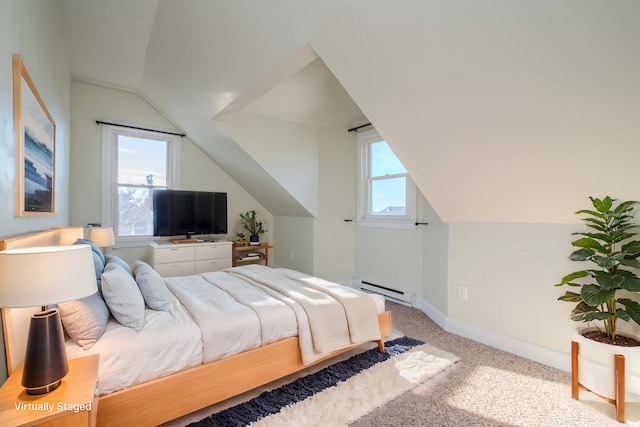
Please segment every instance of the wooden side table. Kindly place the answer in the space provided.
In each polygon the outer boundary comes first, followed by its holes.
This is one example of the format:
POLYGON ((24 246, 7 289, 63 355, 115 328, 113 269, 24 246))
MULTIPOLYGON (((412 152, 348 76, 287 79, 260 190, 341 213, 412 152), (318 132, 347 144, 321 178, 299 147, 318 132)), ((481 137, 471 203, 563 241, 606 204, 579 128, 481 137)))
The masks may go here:
POLYGON ((99 355, 93 355, 76 359, 69 360, 69 371, 58 388, 49 393, 41 395, 28 395, 21 384, 22 376, 22 366, 12 373, 0 390, 0 426, 76 426, 91 427, 96 425, 96 421, 98 405, 98 375, 99 355))
POLYGON ((233 265, 236 266, 249 263, 253 263, 260 262, 264 261, 266 267, 268 264, 268 251, 274 247, 267 244, 259 244, 261 245, 235 246, 233 248, 233 265), (244 254, 254 252, 260 254, 260 257, 250 258, 242 258, 244 254))

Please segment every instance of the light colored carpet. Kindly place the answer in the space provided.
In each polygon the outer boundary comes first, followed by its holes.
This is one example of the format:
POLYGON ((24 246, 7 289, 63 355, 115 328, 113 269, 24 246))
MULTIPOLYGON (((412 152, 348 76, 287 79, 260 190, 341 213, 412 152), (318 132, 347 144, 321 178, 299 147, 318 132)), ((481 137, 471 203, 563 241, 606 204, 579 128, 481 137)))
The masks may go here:
MULTIPOLYGON (((392 312, 392 324, 406 335, 457 355, 461 360, 454 366, 422 386, 401 396, 353 423, 355 427, 372 426, 492 426, 560 427, 565 426, 621 426, 615 420, 615 409, 613 405, 585 390, 580 390, 580 401, 571 400, 571 374, 445 332, 419 310, 387 302, 387 306, 392 312)), ((627 426, 640 426, 640 408, 637 403, 626 403, 627 426)))
MULTIPOLYGON (((584 390, 580 390, 580 401, 571 400, 571 374, 493 348, 446 332, 419 310, 388 302, 386 307, 392 312, 393 338, 404 335, 423 341, 431 346, 456 355, 461 359, 454 365, 425 383, 393 400, 351 424, 356 427, 439 426, 476 426, 505 427, 509 426, 544 427, 591 427, 621 426, 615 420, 615 409, 613 405, 584 390)), ((256 396, 263 391, 277 387, 297 378, 293 376, 173 421, 166 425, 182 426, 256 396)), ((627 426, 640 426, 640 403, 626 403, 627 426)), ((305 373, 315 372, 325 366, 320 365, 305 373)))

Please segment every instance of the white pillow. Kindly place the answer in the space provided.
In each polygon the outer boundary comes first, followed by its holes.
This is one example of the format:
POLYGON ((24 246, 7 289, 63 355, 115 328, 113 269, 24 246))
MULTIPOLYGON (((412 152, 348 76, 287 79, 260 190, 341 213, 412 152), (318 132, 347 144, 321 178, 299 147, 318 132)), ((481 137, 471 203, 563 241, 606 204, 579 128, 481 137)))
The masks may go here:
POLYGON ((144 324, 145 304, 141 293, 134 279, 123 267, 116 263, 110 263, 106 266, 101 278, 102 285, 101 287, 103 297, 111 313, 118 322, 127 327, 139 331, 144 324))
POLYGON ((58 308, 62 322, 67 332, 72 339, 85 350, 91 348, 96 341, 102 336, 106 328, 109 317, 109 310, 103 299, 98 292, 90 296, 81 299, 58 304, 58 308))
POLYGON ((134 262, 135 279, 139 287, 145 302, 148 307, 155 310, 170 311, 171 301, 172 301, 170 292, 165 283, 163 278, 149 265, 141 261, 134 262))

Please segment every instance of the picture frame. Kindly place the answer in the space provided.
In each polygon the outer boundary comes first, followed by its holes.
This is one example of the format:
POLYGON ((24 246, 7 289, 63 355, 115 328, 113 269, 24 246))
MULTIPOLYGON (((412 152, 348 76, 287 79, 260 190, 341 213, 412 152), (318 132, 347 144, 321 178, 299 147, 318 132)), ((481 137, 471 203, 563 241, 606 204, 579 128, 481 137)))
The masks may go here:
POLYGON ((13 55, 13 62, 14 120, 16 155, 15 206, 15 216, 46 215, 55 215, 56 141, 56 125, 37 89, 20 55, 13 55))

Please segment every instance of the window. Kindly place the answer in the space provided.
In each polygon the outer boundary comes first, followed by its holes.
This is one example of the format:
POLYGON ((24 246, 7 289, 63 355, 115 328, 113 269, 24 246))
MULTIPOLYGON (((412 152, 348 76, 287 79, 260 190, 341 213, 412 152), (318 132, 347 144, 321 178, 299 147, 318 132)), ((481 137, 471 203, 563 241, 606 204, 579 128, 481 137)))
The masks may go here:
POLYGON ((173 188, 177 186, 178 150, 179 137, 147 131, 133 130, 121 127, 104 125, 103 134, 103 159, 107 159, 103 167, 103 184, 102 225, 112 225, 117 240, 139 240, 143 237, 147 239, 153 235, 153 221, 152 190, 157 189, 173 188))
POLYGON ((364 225, 390 227, 415 227, 416 207, 416 192, 415 185, 404 167, 386 142, 374 129, 370 131, 362 132, 358 135, 360 160, 359 212, 358 216, 360 224, 364 225))

